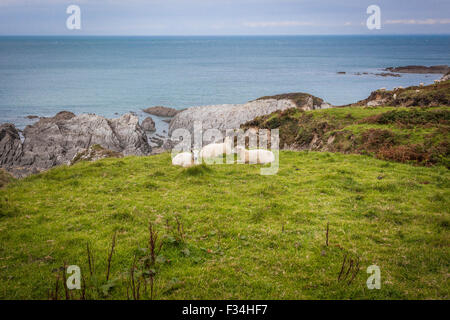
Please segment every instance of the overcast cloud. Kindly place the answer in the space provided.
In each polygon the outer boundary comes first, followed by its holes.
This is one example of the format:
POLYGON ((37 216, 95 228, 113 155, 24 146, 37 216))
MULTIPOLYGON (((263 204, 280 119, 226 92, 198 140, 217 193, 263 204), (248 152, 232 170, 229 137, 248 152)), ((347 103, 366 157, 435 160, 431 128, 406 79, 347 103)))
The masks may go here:
POLYGON ((41 0, 0 0, 0 35, 7 35, 197 35, 308 34, 450 34, 450 0, 385 0, 379 1, 349 0, 173 0, 41 0), (65 23, 67 18, 66 9, 70 4, 78 4, 81 9, 82 30, 68 30, 65 23), (367 7, 373 3, 381 7, 382 30, 367 30, 365 23, 368 16, 366 12, 367 7))

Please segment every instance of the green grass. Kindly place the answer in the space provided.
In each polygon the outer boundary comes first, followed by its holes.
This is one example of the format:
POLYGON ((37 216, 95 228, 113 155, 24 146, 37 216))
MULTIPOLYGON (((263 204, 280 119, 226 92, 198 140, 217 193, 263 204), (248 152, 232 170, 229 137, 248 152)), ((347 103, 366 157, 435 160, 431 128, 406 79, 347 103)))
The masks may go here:
POLYGON ((383 161, 367 156, 312 152, 281 151, 279 173, 272 176, 260 176, 260 166, 242 165, 203 166, 184 169, 170 165, 170 154, 147 157, 128 157, 121 159, 104 159, 93 163, 81 162, 71 167, 57 167, 47 172, 11 182, 6 188, 0 190, 0 299, 46 299, 48 290, 54 287, 55 277, 63 263, 80 265, 83 274, 87 275, 86 243, 89 242, 95 257, 99 285, 103 285, 111 237, 117 231, 116 250, 112 259, 111 275, 117 282, 108 295, 92 293, 91 298, 126 299, 125 281, 137 248, 146 246, 148 239, 148 224, 151 220, 164 242, 156 279, 157 299, 449 299, 449 243, 450 174, 446 168, 439 166, 429 168, 383 161), (362 268, 351 285, 337 280, 345 254, 360 258, 362 268), (382 290, 368 290, 366 268, 374 263, 381 268, 382 290), (184 228, 184 241, 176 241, 175 213, 179 218, 184 228), (325 229, 329 221, 329 247, 325 246, 325 229))
POLYGON ((381 159, 412 163, 422 165, 443 165, 450 168, 450 110, 449 106, 431 107, 394 107, 388 106, 372 107, 349 106, 309 111, 304 111, 294 108, 288 110, 275 112, 269 115, 259 117, 243 125, 243 129, 254 127, 265 129, 271 129, 280 128, 280 146, 285 149, 324 151, 365 154, 371 155, 381 159))

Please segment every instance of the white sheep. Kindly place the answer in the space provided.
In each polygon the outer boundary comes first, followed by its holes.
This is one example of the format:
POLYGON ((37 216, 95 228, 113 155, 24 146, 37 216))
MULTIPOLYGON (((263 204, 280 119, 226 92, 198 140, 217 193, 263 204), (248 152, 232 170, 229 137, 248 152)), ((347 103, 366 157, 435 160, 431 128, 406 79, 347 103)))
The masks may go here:
POLYGON ((255 164, 264 164, 271 163, 275 161, 275 157, 272 151, 262 149, 246 150, 245 148, 241 147, 237 147, 237 149, 239 156, 240 160, 244 163, 255 164))
POLYGON ((172 159, 172 164, 176 166, 189 167, 198 164, 198 151, 194 150, 193 152, 183 152, 178 154, 174 157, 172 159))
POLYGON ((226 137, 223 143, 214 143, 207 145, 203 147, 200 153, 200 158, 202 159, 206 159, 215 158, 223 155, 224 154, 228 155, 233 153, 232 143, 233 141, 231 137, 226 137))

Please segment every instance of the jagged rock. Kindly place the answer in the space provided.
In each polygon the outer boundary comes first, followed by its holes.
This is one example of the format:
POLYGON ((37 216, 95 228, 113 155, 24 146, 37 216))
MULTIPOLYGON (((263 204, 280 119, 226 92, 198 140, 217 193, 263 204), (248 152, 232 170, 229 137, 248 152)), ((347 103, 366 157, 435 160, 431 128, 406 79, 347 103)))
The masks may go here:
POLYGON ((22 153, 22 143, 18 131, 13 124, 7 123, 0 125, 0 166, 5 167, 10 167, 19 162, 22 153))
POLYGON ((377 99, 379 100, 374 100, 367 102, 367 104, 366 105, 371 107, 380 106, 386 103, 388 101, 385 99, 377 99))
POLYGON ((271 96, 267 96, 256 99, 255 101, 266 100, 273 100, 271 99, 280 100, 289 100, 294 103, 297 108, 307 111, 310 110, 330 108, 332 106, 325 102, 320 98, 319 98, 307 93, 297 92, 292 93, 282 94, 271 96))
POLYGON ((122 153, 106 149, 97 144, 95 145, 91 145, 88 149, 84 149, 78 152, 70 162, 71 165, 81 161, 95 161, 106 158, 122 158, 123 154, 122 153))
POLYGON ((64 111, 51 118, 42 118, 32 125, 26 127, 23 133, 25 140, 21 143, 17 131, 12 130, 10 125, 3 125, 1 132, 3 132, 0 146, 4 148, 1 156, 4 161, 0 165, 17 176, 23 176, 28 174, 45 170, 57 165, 70 163, 77 153, 96 144, 106 149, 128 155, 147 155, 151 153, 151 148, 148 144, 145 133, 138 123, 138 117, 130 114, 126 114, 116 119, 109 119, 93 114, 84 114, 77 116, 70 112, 64 111))
POLYGON ((172 108, 161 106, 155 106, 149 108, 143 109, 143 111, 149 114, 162 117, 173 117, 182 110, 177 110, 172 108))
POLYGON ((151 143, 155 144, 155 146, 159 148, 160 147, 164 144, 164 140, 156 137, 151 137, 150 140, 151 143))
POLYGON ((156 131, 155 123, 151 117, 147 117, 142 121, 141 126, 145 131, 147 131, 151 132, 156 131))
POLYGON ((212 129, 217 129, 223 132, 228 129, 238 129, 243 124, 260 116, 266 115, 279 110, 284 110, 292 108, 299 108, 305 110, 312 110, 332 107, 321 99, 308 94, 297 93, 267 97, 263 97, 245 104, 238 104, 220 105, 192 107, 176 115, 171 122, 169 128, 169 136, 178 128, 184 128, 193 133, 194 121, 201 121, 203 130, 212 129))
POLYGON ((445 81, 450 80, 450 71, 448 72, 443 76, 442 77, 440 80, 441 81, 445 81))

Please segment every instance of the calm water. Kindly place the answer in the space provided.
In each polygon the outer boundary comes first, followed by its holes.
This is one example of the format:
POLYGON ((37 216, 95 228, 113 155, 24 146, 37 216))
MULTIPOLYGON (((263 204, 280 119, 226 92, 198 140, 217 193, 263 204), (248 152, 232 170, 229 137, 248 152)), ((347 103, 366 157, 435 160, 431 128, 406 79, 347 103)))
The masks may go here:
MULTIPOLYGON (((378 72, 384 67, 415 64, 424 65, 450 64, 450 36, 293 36, 266 37, 0 37, 0 122, 13 122, 21 128, 32 122, 23 117, 29 115, 50 116, 61 110, 68 110, 78 113, 89 112, 111 117, 134 110, 142 117, 141 109, 148 106, 161 105, 182 108, 197 105, 231 103, 242 103, 261 96, 296 91, 308 92, 320 97, 333 104, 345 104, 367 97, 370 92, 381 87, 407 86, 421 82, 431 83, 440 75, 404 75, 400 78, 351 75, 355 72, 378 72), (337 75, 337 71, 346 71, 347 75, 337 75)), ((156 120, 160 129, 164 126, 161 120, 156 120)))

